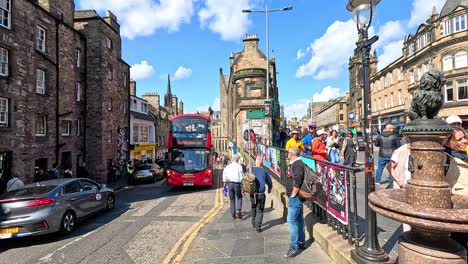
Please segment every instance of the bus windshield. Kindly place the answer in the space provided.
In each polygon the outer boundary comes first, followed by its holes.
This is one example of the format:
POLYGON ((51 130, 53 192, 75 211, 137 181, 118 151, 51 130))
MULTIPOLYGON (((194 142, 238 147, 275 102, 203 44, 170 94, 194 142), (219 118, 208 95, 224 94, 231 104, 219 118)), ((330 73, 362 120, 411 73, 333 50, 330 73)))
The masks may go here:
POLYGON ((185 116, 183 117, 179 117, 173 120, 172 123, 172 131, 174 134, 177 133, 207 133, 208 131, 208 121, 205 119, 201 117, 191 117, 185 116))
POLYGON ((168 167, 173 170, 182 173, 193 173, 201 171, 209 167, 209 156, 210 152, 206 149, 173 149, 171 152, 171 160, 168 167))

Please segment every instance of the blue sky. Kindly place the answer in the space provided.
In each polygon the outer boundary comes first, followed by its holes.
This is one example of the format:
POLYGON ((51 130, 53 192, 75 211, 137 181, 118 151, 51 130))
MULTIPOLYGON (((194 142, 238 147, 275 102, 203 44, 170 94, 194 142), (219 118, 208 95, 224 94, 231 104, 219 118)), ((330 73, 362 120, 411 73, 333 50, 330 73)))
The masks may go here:
MULTIPOLYGON (((207 109, 209 105, 219 110, 219 70, 221 66, 226 74, 229 69, 229 56, 232 51, 242 50, 242 39, 245 33, 258 33, 260 40, 259 46, 265 53, 265 15, 260 13, 242 14, 241 9, 264 9, 265 0, 76 0, 76 9, 96 9, 102 16, 108 8, 117 15, 121 28, 123 47, 123 57, 132 67, 131 77, 137 80, 137 93, 140 97, 144 92, 157 92, 164 96, 167 84, 167 74, 171 75, 172 90, 184 103, 186 112, 193 112, 207 109)), ((351 13, 346 10, 347 0, 269 0, 269 8, 294 7, 293 11, 272 13, 270 17, 270 49, 274 51, 277 64, 280 103, 285 105, 286 116, 301 116, 306 113, 307 101, 312 98, 316 101, 324 101, 344 94, 348 89, 347 61, 354 49, 357 36, 356 26, 351 20, 351 13)), ((440 12, 445 0, 382 0, 377 7, 377 12, 369 35, 379 34, 380 40, 374 45, 379 55, 379 68, 383 67, 401 55, 402 41, 405 35, 415 32, 418 25, 427 19, 435 4, 440 12)))

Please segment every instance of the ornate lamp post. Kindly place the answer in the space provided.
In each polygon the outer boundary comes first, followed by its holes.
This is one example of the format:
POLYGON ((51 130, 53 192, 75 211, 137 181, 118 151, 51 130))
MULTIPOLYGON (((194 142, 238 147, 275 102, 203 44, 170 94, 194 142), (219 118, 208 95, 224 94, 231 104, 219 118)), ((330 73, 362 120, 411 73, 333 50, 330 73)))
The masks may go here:
POLYGON ((363 88, 364 92, 363 97, 364 117, 363 115, 364 129, 364 138, 366 143, 365 150, 365 200, 366 224, 365 243, 358 247, 358 243, 352 253, 352 257, 357 263, 380 262, 386 262, 389 258, 385 251, 380 247, 377 236, 377 228, 376 213, 369 208, 368 201, 368 195, 375 191, 374 174, 374 168, 373 147, 371 143, 372 139, 370 132, 372 131, 370 123, 371 114, 370 68, 370 55, 371 45, 379 39, 377 35, 368 40, 368 29, 371 24, 375 7, 381 0, 349 0, 347 9, 352 12, 352 19, 356 22, 359 35, 359 39, 355 53, 359 52, 361 53, 363 72, 363 88))
MULTIPOLYGON (((248 9, 246 10, 242 10, 243 13, 265 13, 266 17, 266 50, 267 54, 266 69, 266 92, 265 111, 271 118, 271 114, 272 108, 271 110, 270 92, 269 94, 270 87, 269 64, 270 60, 269 49, 269 13, 281 11, 288 11, 294 8, 291 6, 285 7, 278 9, 269 9, 268 6, 268 0, 267 0, 265 5, 265 10, 252 10, 248 9)), ((270 141, 272 137, 272 130, 271 121, 269 121, 267 125, 268 131, 270 138, 266 143, 270 146, 270 141)))

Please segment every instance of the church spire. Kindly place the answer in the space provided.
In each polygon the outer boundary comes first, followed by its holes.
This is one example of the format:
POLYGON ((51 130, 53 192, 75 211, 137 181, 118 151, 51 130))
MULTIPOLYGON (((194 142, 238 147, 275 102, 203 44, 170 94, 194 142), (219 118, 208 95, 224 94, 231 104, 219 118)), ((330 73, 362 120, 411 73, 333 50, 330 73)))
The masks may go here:
POLYGON ((172 97, 171 89, 170 76, 168 73, 168 77, 167 90, 167 95, 171 97, 172 97))

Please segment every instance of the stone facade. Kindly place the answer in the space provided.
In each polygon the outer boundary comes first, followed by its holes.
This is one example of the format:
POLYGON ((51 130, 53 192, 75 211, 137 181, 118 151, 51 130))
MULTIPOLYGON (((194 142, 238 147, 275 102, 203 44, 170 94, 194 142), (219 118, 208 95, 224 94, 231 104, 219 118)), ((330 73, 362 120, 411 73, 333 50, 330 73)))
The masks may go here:
POLYGON ((86 54, 86 76, 87 90, 86 97, 87 101, 86 112, 86 149, 88 154, 86 160, 89 172, 102 182, 106 180, 112 161, 122 165, 128 160, 129 112, 129 96, 130 92, 129 73, 130 66, 122 60, 121 47, 120 27, 117 22, 115 15, 108 11, 103 19, 94 11, 75 11, 74 27, 87 39, 86 54))
POLYGON ((131 96, 130 100, 130 160, 143 161, 154 161, 156 158, 156 147, 157 147, 155 139, 155 125, 157 121, 150 112, 149 102, 141 98, 135 96, 131 96))
MULTIPOLYGON (((244 142, 243 135, 245 129, 247 129, 247 110, 265 110, 266 92, 266 57, 260 50, 258 46, 259 38, 255 35, 246 35, 243 42, 244 46, 243 50, 230 55, 230 74, 225 76, 220 68, 221 121, 221 135, 234 140, 241 144, 244 142)), ((269 93, 273 106, 271 110, 272 130, 279 126, 280 118, 280 111, 278 101, 278 89, 276 81, 276 64, 274 58, 269 61, 270 85, 270 89, 269 93)), ((258 140, 264 140, 270 137, 265 124, 267 122, 255 122, 253 128, 258 136, 258 140)))
POLYGON ((171 115, 170 111, 164 107, 160 105, 160 95, 156 93, 146 93, 141 97, 148 102, 149 106, 149 113, 155 120, 155 131, 156 153, 156 158, 160 159, 164 159, 168 150, 168 138, 170 125, 169 118, 171 115))
POLYGON ((16 176, 29 184, 32 180, 35 165, 47 171, 52 168, 53 163, 60 163, 62 169, 71 169, 74 173, 78 165, 84 158, 85 148, 85 74, 84 59, 77 63, 77 50, 85 51, 85 38, 73 26, 74 1, 70 0, 50 1, 43 0, 39 1, 17 0, 9 1, 8 22, 4 21, 0 28, 0 45, 2 57, 0 87, 0 177, 8 174, 16 176))
POLYGON ((326 105, 323 105, 321 109, 317 111, 315 115, 316 119, 316 124, 318 128, 324 128, 335 129, 339 128, 342 131, 346 130, 349 126, 348 121, 348 111, 347 107, 348 103, 348 93, 346 96, 337 98, 329 101, 326 105))
MULTIPOLYGON (((446 2, 440 14, 434 7, 432 14, 425 23, 419 26, 415 34, 411 34, 406 37, 403 45, 402 56, 371 76, 371 97, 373 124, 376 129, 381 129, 384 124, 391 123, 397 126, 404 126, 407 120, 406 114, 410 106, 413 92, 418 85, 422 74, 432 68, 438 69, 444 72, 447 83, 444 87, 445 104, 439 113, 439 117, 446 117, 450 115, 459 115, 464 121, 464 125, 468 127, 468 27, 467 23, 468 7, 466 1, 455 0, 446 2)), ((354 99, 350 97, 350 106, 362 103, 359 97, 354 99)), ((350 87, 355 87, 354 80, 351 76, 351 66, 350 69, 350 87)))

